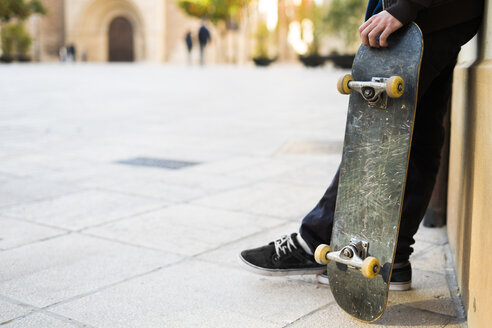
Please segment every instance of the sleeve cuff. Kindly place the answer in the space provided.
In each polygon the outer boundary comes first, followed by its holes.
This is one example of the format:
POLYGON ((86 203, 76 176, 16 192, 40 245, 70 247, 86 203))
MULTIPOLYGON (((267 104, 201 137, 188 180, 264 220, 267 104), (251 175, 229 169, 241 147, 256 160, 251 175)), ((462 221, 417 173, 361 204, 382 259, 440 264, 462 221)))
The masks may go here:
POLYGON ((414 20, 417 16, 417 14, 420 8, 422 7, 410 1, 406 0, 398 0, 395 4, 385 10, 397 19, 404 25, 414 20))

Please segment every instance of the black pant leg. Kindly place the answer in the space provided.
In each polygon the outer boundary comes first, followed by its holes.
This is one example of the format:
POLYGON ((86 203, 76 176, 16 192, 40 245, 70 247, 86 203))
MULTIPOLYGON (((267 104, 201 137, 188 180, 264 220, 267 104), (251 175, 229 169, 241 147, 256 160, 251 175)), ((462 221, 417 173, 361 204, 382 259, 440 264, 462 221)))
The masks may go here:
POLYGON ((331 236, 333 225, 334 213, 335 209, 339 178, 339 168, 338 168, 332 182, 321 199, 312 211, 307 214, 303 220, 300 229, 300 234, 313 251, 321 243, 330 244, 331 236))
POLYGON ((435 183, 440 164, 441 150, 445 139, 443 120, 448 109, 452 91, 453 73, 461 46, 469 40, 476 34, 481 21, 479 18, 453 27, 424 36, 424 51, 419 82, 419 96, 416 113, 406 186, 404 197, 397 248, 395 258, 397 262, 407 261, 413 250, 411 246, 415 241, 413 237, 418 229, 429 203, 435 183))
POLYGON ((405 190, 399 234, 395 259, 398 263, 408 260, 413 250, 410 246, 415 242, 413 237, 417 231, 429 203, 435 183, 441 159, 441 149, 445 138, 443 120, 450 100, 455 60, 450 63, 432 83, 425 94, 421 97, 417 107, 411 151, 407 176, 407 182, 405 190))

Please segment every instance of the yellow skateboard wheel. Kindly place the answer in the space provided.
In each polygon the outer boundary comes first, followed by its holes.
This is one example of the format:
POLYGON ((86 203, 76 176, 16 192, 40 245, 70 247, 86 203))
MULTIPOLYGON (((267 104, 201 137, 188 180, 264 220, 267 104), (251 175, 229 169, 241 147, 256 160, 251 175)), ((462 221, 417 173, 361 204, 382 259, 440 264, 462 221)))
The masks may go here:
POLYGON ((404 82, 402 78, 398 76, 391 76, 387 81, 386 87, 386 91, 389 97, 392 98, 398 98, 402 96, 404 92, 404 86, 405 88, 404 82))
POLYGON ((328 245, 324 244, 320 244, 316 249, 314 255, 314 257, 317 263, 322 264, 327 264, 331 261, 328 259, 327 258, 327 254, 332 251, 331 247, 328 245))
POLYGON ((371 278, 371 279, 376 277, 380 270, 380 263, 378 259, 374 257, 368 257, 363 261, 361 269, 363 277, 371 278))
POLYGON ((349 82, 354 80, 352 76, 349 74, 348 74, 341 76, 337 81, 337 90, 342 94, 350 94, 352 91, 353 90, 349 88, 349 82))

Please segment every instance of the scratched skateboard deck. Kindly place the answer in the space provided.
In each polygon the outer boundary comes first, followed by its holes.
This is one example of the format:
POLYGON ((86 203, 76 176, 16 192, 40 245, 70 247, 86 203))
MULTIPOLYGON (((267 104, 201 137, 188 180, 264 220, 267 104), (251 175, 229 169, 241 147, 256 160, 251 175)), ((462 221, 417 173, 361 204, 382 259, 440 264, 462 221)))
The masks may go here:
POLYGON ((398 76, 404 80, 404 90, 399 98, 386 97, 386 108, 376 108, 373 100, 372 106, 363 94, 370 95, 371 91, 360 86, 358 91, 351 90, 350 96, 344 144, 331 244, 332 254, 339 252, 340 261, 332 260, 326 265, 331 289, 336 301, 343 310, 353 317, 365 322, 372 322, 380 318, 386 307, 390 279, 398 236, 403 197, 405 186, 415 113, 420 66, 423 49, 422 31, 413 23, 400 29, 391 35, 388 40, 389 48, 373 48, 361 46, 354 60, 352 74, 354 81, 371 81, 374 77, 383 78, 398 76), (361 273, 365 270, 350 265, 351 249, 360 255, 359 261, 371 256, 379 260, 379 268, 374 267, 374 278, 368 278, 361 273), (348 244, 354 247, 348 250, 344 249, 348 244))

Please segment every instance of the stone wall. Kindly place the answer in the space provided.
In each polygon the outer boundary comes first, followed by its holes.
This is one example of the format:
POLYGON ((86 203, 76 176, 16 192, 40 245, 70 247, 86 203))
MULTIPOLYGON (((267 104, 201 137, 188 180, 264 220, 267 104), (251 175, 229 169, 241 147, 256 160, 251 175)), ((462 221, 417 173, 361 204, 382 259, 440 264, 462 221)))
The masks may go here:
POLYGON ((48 9, 48 15, 40 18, 38 26, 39 28, 35 36, 37 42, 39 42, 39 56, 36 60, 47 61, 52 61, 58 59, 59 50, 64 44, 64 0, 43 0, 43 5, 48 9))
POLYGON ((492 9, 487 0, 484 23, 477 39, 466 46, 460 63, 455 70, 451 119, 451 134, 448 203, 448 236, 458 277, 458 282, 467 314, 469 327, 490 327, 490 309, 492 309, 492 267, 490 251, 492 247, 492 224, 490 224, 490 198, 492 194, 492 171, 491 167, 492 157, 492 116, 490 108, 492 103, 492 9))

